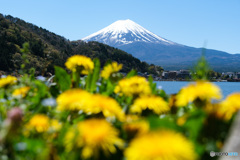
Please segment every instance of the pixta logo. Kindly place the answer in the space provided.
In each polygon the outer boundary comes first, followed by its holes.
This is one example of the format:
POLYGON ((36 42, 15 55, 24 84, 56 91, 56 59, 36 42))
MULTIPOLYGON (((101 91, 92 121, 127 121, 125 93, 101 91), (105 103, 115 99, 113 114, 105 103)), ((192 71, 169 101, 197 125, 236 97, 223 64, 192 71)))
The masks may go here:
POLYGON ((218 156, 238 156, 238 152, 217 152, 211 151, 210 154, 211 157, 218 156))

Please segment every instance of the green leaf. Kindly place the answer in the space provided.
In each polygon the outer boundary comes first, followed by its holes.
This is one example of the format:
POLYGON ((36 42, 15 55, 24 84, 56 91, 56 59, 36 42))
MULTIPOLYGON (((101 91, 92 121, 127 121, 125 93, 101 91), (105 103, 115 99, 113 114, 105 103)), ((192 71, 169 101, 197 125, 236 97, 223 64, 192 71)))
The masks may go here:
POLYGON ((86 78, 86 90, 89 91, 90 91, 91 86, 92 82, 91 84, 92 77, 92 74, 90 73, 89 73, 86 78))
POLYGON ((53 97, 57 97, 59 94, 59 90, 57 86, 55 85, 50 87, 50 92, 53 97))
POLYGON ((63 69, 60 67, 56 66, 54 67, 55 69, 55 78, 54 78, 57 83, 57 84, 61 91, 65 91, 69 89, 70 89, 71 85, 71 78, 69 74, 63 69))
MULTIPOLYGON (((198 155, 202 155, 203 154, 205 150, 205 146, 197 142, 194 142, 195 150, 198 155)), ((214 151, 216 151, 215 149, 214 151)))
POLYGON ((107 95, 107 96, 113 93, 114 91, 115 85, 109 80, 107 80, 106 91, 101 94, 106 95, 107 95))
POLYGON ((94 93, 92 92, 96 91, 97 86, 97 82, 99 78, 100 68, 100 63, 99 59, 94 59, 94 68, 93 72, 88 74, 86 81, 86 90, 89 90, 87 91, 94 93))
POLYGON ((90 92, 94 92, 96 90, 97 86, 97 82, 99 78, 100 69, 101 65, 100 67, 100 63, 99 59, 94 59, 94 68, 92 77, 91 84, 90 92))
POLYGON ((208 80, 209 78, 208 74, 210 71, 211 70, 209 65, 205 57, 205 49, 203 49, 202 56, 200 57, 195 65, 193 70, 192 71, 192 76, 194 80, 208 80))
MULTIPOLYGON (((25 153, 27 153, 27 159, 37 159, 35 160, 47 159, 47 157, 49 154, 50 148, 49 148, 44 140, 35 138, 36 139, 25 138, 22 143, 26 145, 26 148, 24 150, 25 153)), ((19 150, 23 152, 21 148, 20 149, 18 145, 15 145, 14 148, 15 150, 19 150)))
POLYGON ((136 70, 132 70, 127 74, 126 78, 130 78, 136 75, 137 75, 137 74, 136 70))
POLYGON ((157 92, 156 83, 153 82, 153 80, 152 76, 149 76, 148 80, 149 82, 149 84, 153 94, 156 94, 157 92))
POLYGON ((206 113, 203 111, 199 109, 191 113, 183 127, 184 127, 188 130, 189 134, 189 138, 193 140, 194 141, 196 141, 198 137, 201 132, 200 132, 203 126, 205 118, 206 118, 206 113))
POLYGON ((149 123, 150 127, 150 130, 165 129, 167 129, 179 131, 182 129, 180 127, 176 125, 176 124, 172 119, 171 121, 170 117, 161 118, 154 116, 149 116, 147 119, 149 123))
POLYGON ((157 90, 157 95, 159 95, 160 96, 166 100, 168 100, 169 97, 164 90, 160 89, 162 90, 157 90))
POLYGON ((36 90, 35 93, 37 95, 32 96, 29 100, 30 100, 32 104, 28 107, 35 110, 35 112, 37 112, 41 109, 41 105, 40 104, 42 99, 47 97, 49 93, 48 91, 48 87, 43 83, 40 81, 36 80, 35 82, 34 80, 34 90, 36 90))

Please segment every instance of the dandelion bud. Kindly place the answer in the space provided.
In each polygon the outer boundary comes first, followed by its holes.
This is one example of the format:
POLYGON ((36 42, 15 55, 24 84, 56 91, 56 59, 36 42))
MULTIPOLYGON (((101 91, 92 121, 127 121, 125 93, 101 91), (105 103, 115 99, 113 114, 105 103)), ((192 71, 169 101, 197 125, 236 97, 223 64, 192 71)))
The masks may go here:
POLYGON ((21 122, 22 120, 23 114, 22 110, 18 107, 16 107, 12 108, 9 112, 8 110, 7 117, 8 119, 14 123, 14 122, 18 123, 16 122, 21 122))

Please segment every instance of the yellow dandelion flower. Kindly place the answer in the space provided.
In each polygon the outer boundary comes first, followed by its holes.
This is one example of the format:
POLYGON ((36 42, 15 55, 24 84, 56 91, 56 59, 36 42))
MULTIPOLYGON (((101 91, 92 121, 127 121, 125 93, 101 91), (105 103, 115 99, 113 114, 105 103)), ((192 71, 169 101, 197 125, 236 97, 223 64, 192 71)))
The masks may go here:
POLYGON ((62 125, 59 121, 55 119, 51 119, 50 122, 50 127, 49 125, 50 129, 50 130, 55 131, 59 131, 62 127, 62 125))
POLYGON ((69 128, 67 133, 66 134, 64 138, 64 142, 65 146, 67 152, 70 152, 74 147, 77 140, 77 136, 78 134, 77 130, 73 127, 72 127, 70 128, 69 128))
POLYGON ((81 68, 81 73, 84 74, 88 74, 88 72, 93 70, 94 66, 94 65, 93 61, 89 58, 85 56, 81 55, 75 55, 71 57, 70 57, 65 64, 66 67, 70 70, 76 73, 78 66, 80 70, 81 68))
POLYGON ((18 89, 15 89, 12 94, 14 97, 18 97, 19 96, 24 98, 27 94, 30 89, 30 87, 26 86, 28 87, 22 87, 18 89))
POLYGON ((133 76, 135 77, 127 78, 120 80, 114 91, 116 93, 120 93, 120 95, 124 95, 123 94, 127 96, 140 95, 147 95, 151 94, 151 89, 149 85, 149 82, 143 77, 137 76, 133 76))
POLYGON ((73 132, 75 131, 71 129, 70 130, 71 133, 67 133, 66 137, 65 138, 65 144, 67 145, 68 149, 71 149, 71 147, 76 146, 82 148, 82 158, 86 159, 94 156, 98 156, 100 150, 102 150, 107 156, 110 152, 112 154, 116 152, 116 146, 121 147, 123 147, 123 140, 118 137, 118 130, 113 127, 112 127, 110 123, 105 120, 101 119, 90 119, 78 123, 77 127, 77 131, 73 132), (76 142, 76 145, 72 144, 76 142), (76 134, 78 132, 77 136, 76 134))
POLYGON ((37 114, 33 116, 30 120, 26 126, 27 130, 35 130, 40 133, 43 132, 47 131, 49 129, 50 125, 50 120, 48 116, 41 114, 37 114))
POLYGON ((101 113, 106 117, 114 117, 118 118, 121 121, 123 121, 125 117, 125 115, 121 107, 116 100, 110 97, 104 96, 99 94, 95 94, 94 96, 93 94, 91 100, 92 104, 84 108, 84 112, 89 113, 96 114, 101 113))
POLYGON ((240 109, 240 93, 234 93, 230 95, 224 100, 220 103, 214 106, 213 112, 215 112, 215 114, 219 119, 230 120, 235 113, 240 109))
POLYGON ((162 98, 158 96, 152 95, 150 96, 142 96, 136 99, 130 109, 130 112, 135 113, 142 113, 142 111, 147 110, 145 109, 152 110, 154 113, 159 114, 164 113, 168 111, 170 109, 167 102, 162 98))
POLYGON ((196 155, 194 151, 194 146, 182 135, 178 133, 176 133, 172 131, 156 131, 140 136, 139 136, 131 141, 129 147, 125 150, 124 154, 127 160, 191 160, 196 159, 196 155))
POLYGON ((114 63, 109 64, 103 68, 102 72, 101 73, 101 77, 105 78, 103 79, 108 79, 111 75, 112 74, 117 72, 122 69, 122 64, 118 64, 117 62, 112 62, 114 63))
POLYGON ((134 121, 125 123, 123 126, 123 128, 127 134, 129 138, 132 138, 136 136, 137 135, 139 135, 144 134, 148 132, 150 127, 148 122, 147 122, 144 120, 136 120, 134 121))
POLYGON ((179 126, 183 126, 187 120, 188 115, 184 115, 180 117, 178 117, 177 122, 177 123, 179 126))
POLYGON ((57 138, 59 134, 57 133, 61 130, 62 126, 62 123, 55 119, 50 119, 49 123, 49 127, 47 131, 48 134, 47 137, 48 140, 51 141, 56 138, 57 138))
POLYGON ((140 118, 140 116, 131 114, 127 115, 126 114, 125 122, 129 123, 134 121, 138 121, 140 118))
POLYGON ((17 78, 13 76, 8 75, 7 77, 1 78, 0 79, 0 85, 1 89, 3 87, 5 87, 9 85, 15 84, 17 82, 17 78))
POLYGON ((193 102, 196 97, 195 96, 195 88, 194 84, 190 84, 189 86, 185 87, 180 90, 179 94, 176 95, 176 100, 175 102, 176 106, 184 106, 188 104, 189 102, 193 102))
POLYGON ((170 94, 170 97, 168 101, 170 101, 168 103, 170 108, 175 108, 176 106, 176 94, 172 94, 171 96, 170 94))
POLYGON ((59 95, 56 100, 57 102, 57 110, 63 111, 66 110, 72 111, 77 110, 81 110, 85 107, 89 106, 92 101, 91 98, 91 94, 83 90, 79 89, 71 89, 73 90, 68 90, 59 95))
POLYGON ((179 93, 179 94, 176 95, 176 105, 179 106, 186 106, 187 104, 192 102, 198 98, 201 100, 202 100, 221 99, 222 95, 221 96, 221 91, 218 86, 214 85, 213 83, 200 81, 195 83, 188 85, 189 86, 182 88, 179 93))

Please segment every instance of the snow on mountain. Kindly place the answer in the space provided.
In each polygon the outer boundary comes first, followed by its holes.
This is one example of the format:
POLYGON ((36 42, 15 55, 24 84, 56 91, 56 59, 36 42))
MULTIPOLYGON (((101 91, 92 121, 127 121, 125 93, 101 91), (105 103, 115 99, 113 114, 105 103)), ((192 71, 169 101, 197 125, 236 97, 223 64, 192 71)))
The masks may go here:
POLYGON ((82 39, 84 41, 96 41, 107 44, 111 46, 117 47, 120 46, 133 43, 134 42, 158 43, 169 45, 175 44, 176 43, 172 42, 160 37, 144 28, 131 20, 127 19, 128 20, 119 20, 113 23, 105 28, 82 39))

